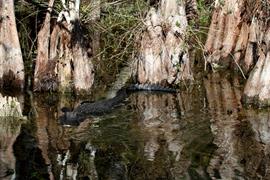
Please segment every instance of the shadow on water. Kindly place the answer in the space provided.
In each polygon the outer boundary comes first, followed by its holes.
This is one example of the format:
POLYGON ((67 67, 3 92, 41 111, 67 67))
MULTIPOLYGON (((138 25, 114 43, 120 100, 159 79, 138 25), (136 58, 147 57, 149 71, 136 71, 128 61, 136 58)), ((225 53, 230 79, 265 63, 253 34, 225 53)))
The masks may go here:
POLYGON ((59 124, 58 118, 61 114, 60 110, 63 106, 74 107, 81 101, 52 95, 40 95, 29 99, 30 104, 27 112, 31 114, 30 121, 26 124, 21 125, 9 134, 9 125, 0 123, 1 127, 0 139, 1 143, 1 171, 8 177, 17 177, 14 179, 94 179, 122 180, 129 179, 210 179, 269 179, 270 156, 269 152, 270 138, 270 128, 269 114, 267 110, 257 111, 243 108, 240 101, 241 95, 241 87, 238 79, 224 74, 213 73, 206 76, 203 80, 203 84, 194 86, 192 89, 174 94, 167 93, 139 92, 131 94, 123 106, 119 106, 110 113, 102 116, 89 118, 77 127, 64 127, 59 124))

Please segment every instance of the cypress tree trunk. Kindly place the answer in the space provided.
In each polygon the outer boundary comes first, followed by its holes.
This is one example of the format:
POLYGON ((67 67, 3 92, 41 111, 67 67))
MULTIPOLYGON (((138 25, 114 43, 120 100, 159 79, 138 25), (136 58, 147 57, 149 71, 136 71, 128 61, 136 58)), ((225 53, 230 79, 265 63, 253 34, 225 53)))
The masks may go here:
POLYGON ((170 0, 162 0, 156 8, 151 8, 147 15, 145 22, 146 26, 146 31, 142 34, 139 52, 135 64, 135 77, 138 82, 142 84, 150 83, 151 84, 174 84, 178 83, 182 80, 192 80, 193 78, 190 66, 190 62, 187 45, 185 41, 186 39, 186 33, 188 24, 184 1, 170 0))
POLYGON ((215 6, 209 31, 207 40, 205 45, 205 49, 208 54, 207 62, 211 64, 213 68, 220 66, 228 67, 229 66, 239 69, 243 75, 251 72, 245 87, 243 101, 247 103, 254 103, 260 106, 266 106, 270 105, 270 83, 269 79, 270 65, 269 58, 270 28, 268 20, 270 14, 269 9, 270 4, 269 1, 261 1, 257 0, 253 1, 246 1, 242 0, 238 1, 230 0, 221 1, 215 0, 215 6))
POLYGON ((270 74, 269 76, 270 68, 270 27, 269 22, 270 10, 269 12, 270 2, 268 1, 257 1, 249 3, 249 9, 253 14, 250 27, 249 40, 248 45, 246 51, 247 52, 245 58, 245 65, 247 66, 252 63, 256 65, 252 70, 245 86, 243 100, 246 103, 251 104, 249 103, 255 104, 259 106, 270 106, 270 74))
POLYGON ((208 54, 207 60, 212 66, 214 68, 218 65, 226 67, 231 66, 240 69, 243 73, 247 74, 253 67, 256 62, 257 57, 257 40, 259 31, 261 31, 256 15, 261 14, 256 11, 261 7, 260 1, 249 1, 239 0, 241 1, 227 0, 223 1, 215 0, 215 6, 210 27, 209 29, 208 36, 205 46, 205 49, 208 54))
POLYGON ((242 24, 243 20, 242 19, 241 14, 244 9, 244 5, 243 1, 239 1, 235 2, 232 0, 226 0, 222 3, 217 0, 215 2, 215 8, 213 13, 211 22, 205 47, 206 52, 208 53, 207 62, 211 63, 212 67, 215 68, 215 65, 218 64, 222 66, 227 66, 232 63, 234 59, 233 55, 235 52, 235 62, 239 63, 240 58, 244 56, 244 53, 241 51, 245 51, 248 42, 246 34, 249 30, 249 26, 245 23, 242 24), (240 51, 243 54, 239 54, 240 51))
POLYGON ((13 0, 0 0, 0 65, 1 63, 0 70, 0 87, 8 87, 12 88, 23 89, 24 85, 24 67, 21 50, 19 42, 15 19, 14 8, 14 4, 13 0))
POLYGON ((76 93, 89 92, 94 80, 94 73, 92 61, 92 50, 89 43, 83 37, 83 33, 81 25, 79 21, 79 14, 80 0, 70 1, 67 6, 64 1, 62 1, 64 10, 59 15, 58 22, 53 28, 52 33, 49 32, 50 28, 50 14, 48 13, 44 22, 44 26, 40 33, 41 35, 44 29, 45 35, 39 37, 42 44, 48 44, 37 50, 40 55, 37 59, 37 63, 35 73, 35 90, 43 91, 44 90, 58 90, 62 92, 71 91, 75 91, 76 93))
POLYGON ((49 43, 50 37, 50 25, 52 8, 54 3, 54 0, 49 0, 49 5, 43 25, 38 34, 37 51, 37 57, 35 66, 34 81, 34 89, 35 91, 39 91, 56 90, 57 86, 57 78, 55 72, 54 74, 55 66, 55 61, 49 58, 49 51, 50 41, 49 43))
MULTIPOLYGON (((65 91, 74 88, 75 92, 78 93, 82 91, 89 92, 92 85, 94 81, 94 70, 91 58, 92 54, 92 50, 89 43, 83 38, 83 34, 81 25, 79 21, 79 14, 80 0, 78 0, 69 2, 68 7, 68 11, 69 17, 64 14, 67 12, 66 8, 63 12, 64 16, 67 21, 63 21, 60 15, 58 21, 60 24, 60 30, 58 36, 54 39, 50 39, 53 44, 51 52, 55 52, 51 56, 52 58, 59 57, 59 63, 57 64, 60 87, 60 91, 65 91), (58 44, 58 40, 60 40, 60 44, 58 44), (57 47, 61 47, 58 50, 57 47)), ((54 28, 58 28, 57 26, 54 28)))

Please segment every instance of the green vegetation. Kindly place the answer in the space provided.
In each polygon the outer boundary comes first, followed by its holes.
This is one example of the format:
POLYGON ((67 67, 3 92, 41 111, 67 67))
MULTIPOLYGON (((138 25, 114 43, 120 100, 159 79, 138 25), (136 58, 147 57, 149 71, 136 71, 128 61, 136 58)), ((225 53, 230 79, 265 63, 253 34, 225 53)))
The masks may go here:
MULTIPOLYGON (((141 0, 135 0, 131 1, 123 0, 101 0, 100 4, 94 3, 91 1, 82 0, 80 12, 81 24, 84 30, 85 38, 89 40, 93 48, 94 62, 96 73, 96 80, 99 80, 108 82, 112 81, 119 72, 119 68, 125 65, 129 60, 135 56, 135 53, 138 46, 140 35, 144 29, 143 21, 149 8, 150 8, 149 1, 141 0), (93 12, 97 12, 95 19, 93 13, 93 12)), ((17 25, 18 29, 21 46, 25 63, 26 73, 27 77, 31 77, 33 74, 33 63, 36 57, 37 41, 37 35, 41 27, 47 11, 47 2, 39 0, 27 0, 25 1, 16 1, 15 5, 17 25)), ((203 49, 205 39, 208 28, 205 28, 209 25, 212 5, 206 0, 197 0, 198 18, 193 18, 189 21, 188 36, 189 41, 186 45, 191 48, 203 49), (196 44, 191 47, 188 44, 196 44)), ((52 15, 52 27, 55 22, 58 15, 62 8, 60 1, 56 0, 54 5, 54 9, 52 15)))
POLYGON ((210 23, 211 17, 211 13, 213 5, 210 4, 205 1, 207 0, 197 0, 198 15, 199 19, 199 25, 203 27, 208 27, 210 23))
MULTIPOLYGON (((110 78, 108 80, 113 77, 119 72, 118 68, 125 64, 134 54, 136 43, 143 28, 143 19, 149 7, 147 1, 143 0, 133 0, 132 2, 125 0, 115 1, 117 0, 101 0, 100 5, 96 4, 91 1, 82 1, 81 2, 80 16, 86 39, 92 40, 92 45, 95 44, 99 45, 100 49, 95 49, 94 59, 97 73, 96 80, 106 77, 110 78), (99 11, 100 8, 100 18, 93 20, 93 11, 99 11)), ((28 0, 24 1, 15 1, 15 9, 17 25, 23 56, 25 62, 26 74, 30 76, 33 74, 33 63, 36 57, 37 41, 37 35, 42 25, 47 9, 47 2, 39 0, 28 0)), ((62 8, 61 2, 56 0, 54 6, 52 17, 52 24, 55 22, 58 14, 62 8)))
POLYGON ((88 24, 88 28, 90 35, 95 34, 100 36, 100 52, 96 55, 95 60, 96 70, 99 72, 95 75, 101 76, 96 78, 99 79, 102 77, 113 77, 120 72, 118 68, 125 64, 130 58, 134 56, 135 51, 138 39, 139 38, 144 26, 143 24, 143 20, 147 11, 149 6, 144 0, 124 1, 113 1, 103 0, 100 7, 101 11, 100 17, 100 21, 89 21, 89 13, 96 7, 91 7, 87 3, 82 6, 82 20, 84 24, 88 24))
MULTIPOLYGON (((197 14, 198 18, 197 19, 193 18, 189 23, 189 25, 187 31, 187 38, 188 42, 185 42, 189 45, 189 49, 195 50, 196 55, 195 56, 195 61, 203 59, 206 63, 206 57, 204 53, 204 45, 206 40, 210 22, 211 20, 211 13, 213 6, 208 0, 197 0, 197 14)), ((204 63, 199 63, 202 64, 204 63)))

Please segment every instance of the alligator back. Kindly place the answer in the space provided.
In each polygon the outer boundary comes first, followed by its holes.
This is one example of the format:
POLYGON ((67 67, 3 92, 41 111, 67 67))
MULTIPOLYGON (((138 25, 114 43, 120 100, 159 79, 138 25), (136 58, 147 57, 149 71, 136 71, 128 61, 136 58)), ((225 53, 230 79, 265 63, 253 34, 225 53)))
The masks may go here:
POLYGON ((172 88, 160 86, 161 85, 151 84, 132 84, 134 85, 130 85, 127 89, 129 91, 156 91, 165 92, 176 93, 177 91, 177 90, 172 88))
POLYGON ((147 84, 145 85, 133 84, 126 88, 123 88, 119 90, 113 98, 103 100, 95 102, 85 102, 76 107, 73 111, 70 111, 66 108, 62 108, 63 110, 64 115, 60 117, 61 124, 77 125, 85 119, 90 116, 93 116, 102 115, 109 112, 124 101, 128 96, 127 92, 144 91, 156 91, 173 93, 177 92, 175 89, 164 87, 157 85, 151 85, 147 84))
POLYGON ((123 88, 118 91, 115 97, 108 99, 102 100, 95 102, 86 102, 82 103, 78 106, 72 111, 71 111, 67 108, 62 108, 62 112, 64 113, 60 118, 60 123, 64 125, 79 125, 80 122, 84 121, 87 117, 94 116, 99 116, 108 113, 113 109, 123 102, 127 97, 128 96, 125 88, 123 88))

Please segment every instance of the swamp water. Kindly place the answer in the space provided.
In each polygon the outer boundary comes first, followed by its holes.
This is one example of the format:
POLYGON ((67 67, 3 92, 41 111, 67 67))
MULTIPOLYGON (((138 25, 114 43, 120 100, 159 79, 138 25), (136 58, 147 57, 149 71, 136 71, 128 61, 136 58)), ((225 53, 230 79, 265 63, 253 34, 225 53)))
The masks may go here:
POLYGON ((125 103, 104 116, 90 118, 83 122, 77 127, 64 127, 59 124, 58 117, 63 106, 73 106, 76 102, 51 95, 40 95, 30 98, 26 96, 21 98, 29 118, 26 123, 0 123, 0 171, 1 179, 68 179, 133 180, 208 179, 270 179, 270 122, 268 110, 256 111, 242 107, 240 99, 241 95, 241 88, 237 78, 229 77, 217 73, 203 77, 203 82, 176 94, 149 92, 138 92, 131 94, 125 103))

